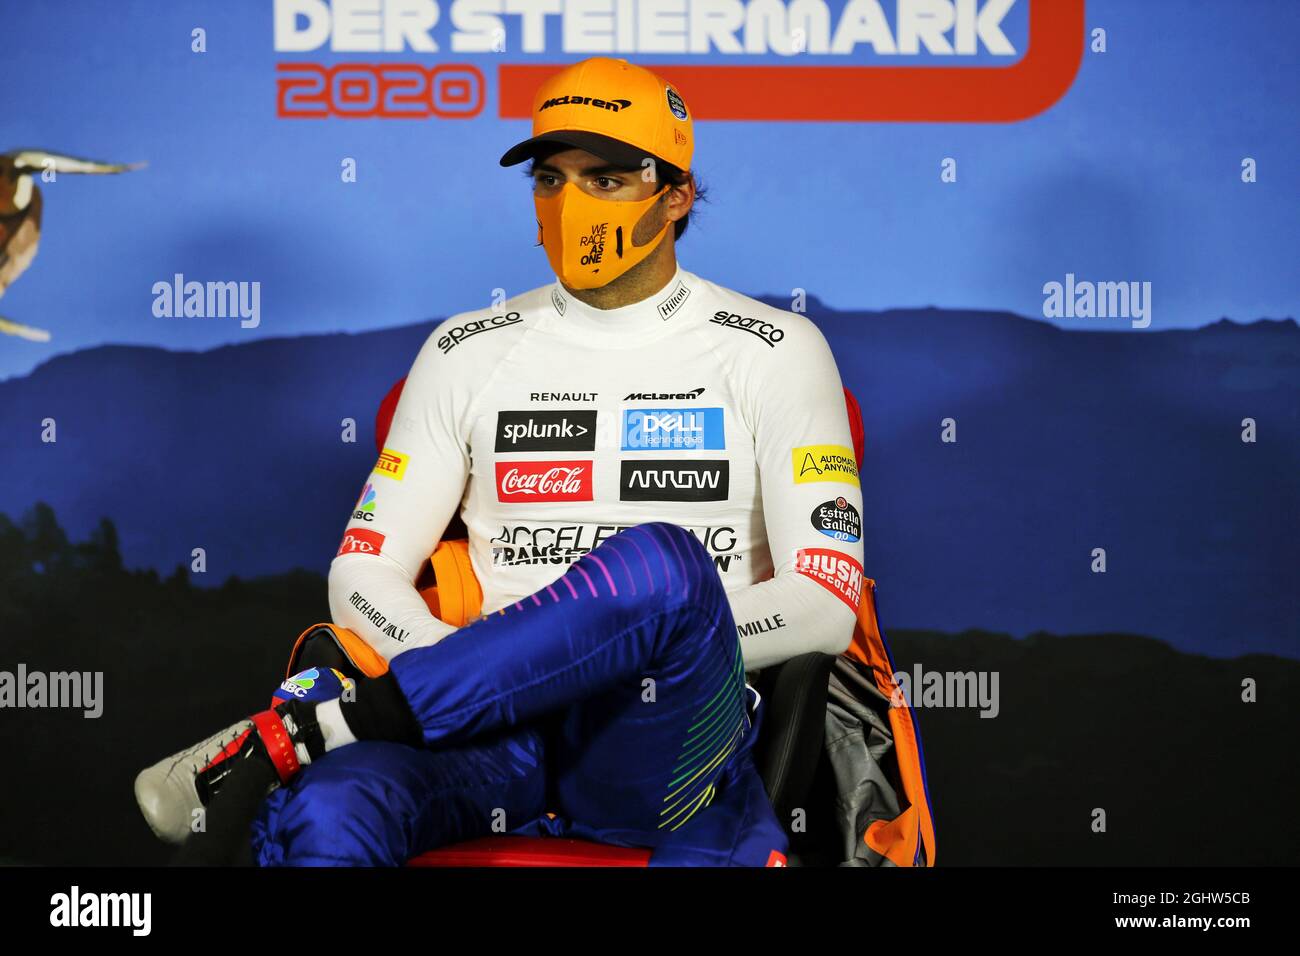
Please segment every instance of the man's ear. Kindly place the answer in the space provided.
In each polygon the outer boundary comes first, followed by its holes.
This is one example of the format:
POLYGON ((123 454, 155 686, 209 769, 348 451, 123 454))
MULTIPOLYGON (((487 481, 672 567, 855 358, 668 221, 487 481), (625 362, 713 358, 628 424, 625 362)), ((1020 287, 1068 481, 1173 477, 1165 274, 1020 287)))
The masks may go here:
POLYGON ((694 177, 692 173, 684 184, 676 186, 670 186, 665 195, 667 203, 665 213, 669 221, 676 222, 682 219, 690 212, 694 202, 696 190, 694 177))

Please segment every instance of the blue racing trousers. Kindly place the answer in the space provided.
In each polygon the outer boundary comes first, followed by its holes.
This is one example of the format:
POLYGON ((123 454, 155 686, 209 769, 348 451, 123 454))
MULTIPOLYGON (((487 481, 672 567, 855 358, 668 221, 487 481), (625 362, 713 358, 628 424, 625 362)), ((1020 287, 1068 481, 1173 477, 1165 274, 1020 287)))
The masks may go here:
POLYGON ((471 623, 436 644, 395 655, 390 668, 423 731, 425 747, 363 740, 324 754, 264 801, 252 829, 254 858, 260 865, 399 865, 429 849, 476 837, 505 833, 578 837, 616 845, 652 848, 651 865, 764 865, 788 847, 749 754, 757 732, 757 696, 746 687, 738 637, 722 583, 707 550, 692 534, 672 524, 650 523, 626 529, 575 561, 559 580, 523 600, 471 623))

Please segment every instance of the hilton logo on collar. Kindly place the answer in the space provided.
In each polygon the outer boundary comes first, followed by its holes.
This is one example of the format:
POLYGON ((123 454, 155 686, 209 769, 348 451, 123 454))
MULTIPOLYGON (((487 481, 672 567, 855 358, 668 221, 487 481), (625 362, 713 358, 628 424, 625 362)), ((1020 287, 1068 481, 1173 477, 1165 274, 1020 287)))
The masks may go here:
POLYGON ((657 309, 662 319, 667 320, 681 307, 689 296, 691 290, 680 281, 671 294, 657 305, 657 309))

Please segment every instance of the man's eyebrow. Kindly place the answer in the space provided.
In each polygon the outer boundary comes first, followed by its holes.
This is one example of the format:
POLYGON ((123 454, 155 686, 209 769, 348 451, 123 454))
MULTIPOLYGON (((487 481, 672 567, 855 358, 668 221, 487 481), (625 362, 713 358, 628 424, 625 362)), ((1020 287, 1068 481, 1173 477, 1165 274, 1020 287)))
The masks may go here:
MULTIPOLYGON (((638 171, 610 164, 602 164, 581 169, 579 173, 584 177, 592 177, 608 175, 623 175, 634 174, 638 171)), ((543 161, 533 163, 531 170, 533 174, 540 172, 563 175, 563 171, 557 167, 543 161)))
POLYGON ((587 177, 591 177, 607 175, 624 175, 633 174, 638 171, 628 168, 606 163, 605 164, 589 167, 581 170, 581 174, 587 177))

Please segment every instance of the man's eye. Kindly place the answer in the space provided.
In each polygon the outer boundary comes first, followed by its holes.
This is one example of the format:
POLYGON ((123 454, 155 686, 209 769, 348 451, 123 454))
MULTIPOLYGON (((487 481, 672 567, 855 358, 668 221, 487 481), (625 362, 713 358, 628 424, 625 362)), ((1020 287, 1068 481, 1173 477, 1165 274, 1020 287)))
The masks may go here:
POLYGON ((617 189, 622 185, 619 180, 608 177, 596 177, 595 182, 597 188, 607 191, 611 191, 617 189))
POLYGON ((540 186, 551 187, 555 185, 556 177, 548 174, 538 174, 535 178, 535 184, 540 186))

